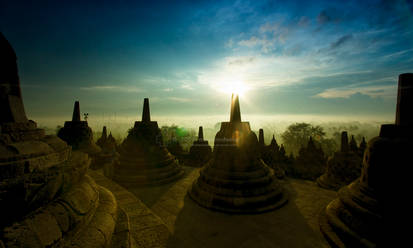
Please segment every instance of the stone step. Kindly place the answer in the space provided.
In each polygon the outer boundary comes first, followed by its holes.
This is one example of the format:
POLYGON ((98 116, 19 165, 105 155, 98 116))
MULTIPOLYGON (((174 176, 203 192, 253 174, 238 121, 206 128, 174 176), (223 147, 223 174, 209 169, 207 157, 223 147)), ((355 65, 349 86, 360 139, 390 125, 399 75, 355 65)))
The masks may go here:
MULTIPOLYGON (((132 248, 155 247, 165 247, 168 239, 171 234, 166 225, 160 218, 139 199, 133 194, 121 186, 107 178, 103 175, 101 170, 95 171, 90 170, 89 173, 92 178, 96 181, 96 183, 110 190, 116 198, 119 207, 125 214, 129 220, 130 243, 132 248)), ((115 242, 113 242, 111 247, 123 247, 121 246, 116 246, 115 242)))

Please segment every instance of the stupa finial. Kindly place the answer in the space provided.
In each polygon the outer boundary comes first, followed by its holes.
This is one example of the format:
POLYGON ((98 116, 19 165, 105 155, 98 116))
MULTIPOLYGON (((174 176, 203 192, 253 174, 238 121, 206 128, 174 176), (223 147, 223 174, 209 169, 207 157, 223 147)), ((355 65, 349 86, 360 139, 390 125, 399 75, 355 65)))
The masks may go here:
POLYGON ((79 101, 75 101, 73 113, 72 120, 72 122, 79 121, 81 121, 80 116, 80 110, 79 101))
POLYGON ((241 117, 239 101, 239 96, 236 94, 232 94, 231 107, 230 122, 241 122, 241 117))
POLYGON ((150 98, 144 98, 144 102, 142 116, 142 122, 149 122, 151 121, 150 116, 149 99, 150 98))
POLYGON ((104 126, 102 132, 102 138, 106 139, 107 137, 107 130, 106 126, 104 126))
POLYGON ((396 115, 396 125, 413 125, 413 109, 410 107, 413 106, 413 73, 405 73, 399 75, 398 88, 397 102, 396 115))
POLYGON ((203 132, 203 128, 201 125, 199 128, 198 137, 198 141, 203 141, 204 139, 203 132))
POLYGON ((341 134, 341 152, 346 152, 350 149, 349 148, 348 136, 346 131, 343 131, 341 134))
POLYGON ((262 127, 260 130, 259 128, 259 144, 262 146, 266 145, 265 144, 264 139, 264 135, 262 127))

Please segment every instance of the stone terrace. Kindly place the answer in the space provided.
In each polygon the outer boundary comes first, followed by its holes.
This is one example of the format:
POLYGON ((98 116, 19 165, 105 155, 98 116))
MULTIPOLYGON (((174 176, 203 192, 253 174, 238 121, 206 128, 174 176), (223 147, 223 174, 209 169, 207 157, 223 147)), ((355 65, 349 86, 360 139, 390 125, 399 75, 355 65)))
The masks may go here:
POLYGON ((96 172, 90 173, 96 182, 111 190, 117 199, 120 207, 129 215, 132 237, 134 238, 136 247, 329 247, 319 231, 318 216, 328 203, 337 196, 336 191, 326 190, 318 187, 315 182, 288 178, 281 181, 286 191, 289 195, 289 202, 283 208, 262 214, 244 215, 234 215, 211 211, 199 206, 187 196, 187 190, 199 174, 199 168, 184 167, 186 175, 176 182, 160 186, 141 187, 128 191, 96 172))

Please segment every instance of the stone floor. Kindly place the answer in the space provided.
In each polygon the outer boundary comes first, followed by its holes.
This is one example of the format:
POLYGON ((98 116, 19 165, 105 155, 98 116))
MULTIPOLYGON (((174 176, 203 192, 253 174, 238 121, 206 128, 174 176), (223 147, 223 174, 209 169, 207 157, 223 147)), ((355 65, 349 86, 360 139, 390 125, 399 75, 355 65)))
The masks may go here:
MULTIPOLYGON (((167 241, 171 234, 163 221, 140 200, 124 188, 103 176, 102 171, 89 171, 89 175, 100 185, 110 190, 114 195, 117 200, 118 205, 127 215, 129 219, 129 225, 132 247, 146 248, 153 247, 166 247, 167 241)), ((113 244, 113 247, 118 247, 117 244, 113 244)))
MULTIPOLYGON (((319 230, 318 223, 318 215, 329 202, 336 197, 336 192, 319 188, 314 182, 289 178, 281 182, 289 195, 289 202, 282 208, 268 213, 253 215, 234 215, 211 211, 201 207, 191 200, 186 194, 187 189, 199 174, 199 169, 185 167, 185 175, 180 181, 161 186, 144 187, 128 190, 132 193, 127 197, 125 192, 121 201, 120 206, 124 205, 122 199, 130 197, 135 196, 135 202, 127 205, 136 212, 146 213, 142 215, 134 214, 131 218, 131 226, 136 226, 132 232, 141 232, 133 235, 137 240, 138 247, 328 247, 319 230), (168 232, 164 231, 166 226, 168 232)), ((120 186, 103 185, 111 190, 120 186)), ((110 184, 118 185, 109 180, 110 184)), ((119 197, 115 190, 115 197, 119 197)))

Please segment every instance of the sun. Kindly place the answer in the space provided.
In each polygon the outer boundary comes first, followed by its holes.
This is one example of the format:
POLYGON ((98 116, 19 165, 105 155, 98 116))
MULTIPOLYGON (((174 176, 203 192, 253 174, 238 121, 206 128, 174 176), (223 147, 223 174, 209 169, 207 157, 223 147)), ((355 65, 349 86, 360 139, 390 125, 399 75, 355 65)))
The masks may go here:
POLYGON ((249 88, 242 80, 238 79, 225 79, 221 81, 218 87, 218 90, 221 92, 228 94, 237 94, 241 96, 244 96, 245 94, 249 89, 249 88))

